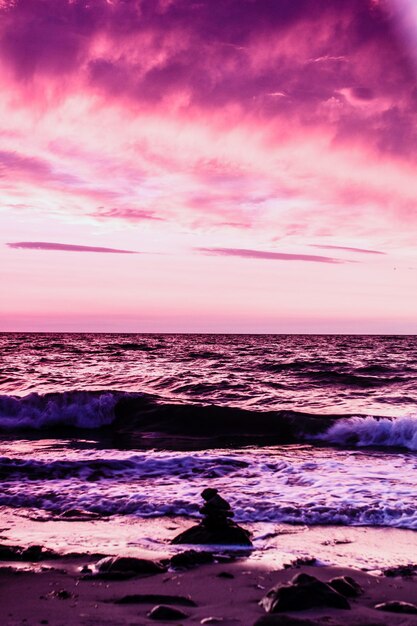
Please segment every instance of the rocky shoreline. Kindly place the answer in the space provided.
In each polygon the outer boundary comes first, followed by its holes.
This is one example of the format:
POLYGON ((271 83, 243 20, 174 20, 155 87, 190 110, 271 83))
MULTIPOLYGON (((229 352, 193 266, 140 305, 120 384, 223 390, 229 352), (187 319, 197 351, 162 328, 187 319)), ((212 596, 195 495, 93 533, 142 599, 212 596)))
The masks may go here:
POLYGON ((21 624, 92 625, 121 625, 159 623, 220 624, 224 626, 284 626, 345 625, 376 626, 386 624, 405 626, 417 624, 416 587, 416 567, 392 568, 377 576, 359 570, 313 565, 314 561, 298 560, 279 570, 265 567, 235 553, 209 551, 201 552, 189 548, 160 560, 133 557, 126 555, 110 556, 69 553, 61 554, 40 546, 20 546, 0 545, 0 612, 4 626, 21 624))

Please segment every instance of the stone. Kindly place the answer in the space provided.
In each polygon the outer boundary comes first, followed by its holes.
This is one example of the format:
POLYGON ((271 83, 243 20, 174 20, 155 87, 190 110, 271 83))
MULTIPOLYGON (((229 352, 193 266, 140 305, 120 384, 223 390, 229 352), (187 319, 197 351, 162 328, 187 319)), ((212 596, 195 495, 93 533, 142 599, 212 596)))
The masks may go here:
POLYGON ((260 603, 268 613, 272 613, 290 611, 297 611, 315 608, 327 607, 343 609, 350 609, 350 605, 346 598, 335 590, 328 584, 323 582, 312 576, 302 573, 297 576, 288 584, 280 584, 270 590, 260 603))
POLYGON ((53 592, 53 596, 58 599, 65 600, 72 598, 73 596, 70 592, 64 589, 60 589, 62 590, 55 591, 53 592))
POLYGON ((165 567, 158 563, 150 560, 131 557, 106 557, 97 562, 95 566, 95 572, 92 577, 112 579, 122 579, 141 575, 145 576, 158 574, 167 571, 165 567))
POLYGON ((133 594, 124 596, 122 598, 114 600, 114 604, 144 604, 151 603, 149 604, 161 603, 182 605, 183 606, 196 607, 197 605, 190 597, 184 596, 161 594, 133 594))
POLYGON ((208 528, 201 523, 188 529, 176 537, 171 543, 176 544, 215 545, 229 545, 252 546, 249 532, 235 524, 229 524, 222 528, 213 529, 208 528))
POLYGON ((156 620, 171 620, 184 619, 188 617, 186 613, 178 609, 169 606, 161 605, 156 605, 148 614, 148 618, 156 620))
POLYGON ((201 494, 205 504, 200 508, 200 512, 203 516, 202 521, 198 524, 181 533, 171 541, 175 544, 218 545, 229 545, 252 546, 250 538, 250 533, 231 520, 233 513, 229 504, 226 500, 219 495, 217 490, 213 488, 205 488, 201 494))
POLYGON ((212 563, 214 562, 214 555, 210 552, 199 552, 195 550, 188 550, 181 553, 172 556, 170 560, 170 566, 176 569, 190 569, 197 566, 212 563))
POLYGON ((46 549, 39 545, 34 545, 24 548, 17 546, 0 545, 0 561, 20 561, 37 562, 43 560, 58 558, 58 554, 52 551, 46 549))
POLYGON ((58 519, 62 519, 62 520, 78 522, 79 521, 87 521, 100 519, 103 517, 99 513, 95 513, 90 511, 86 511, 81 509, 67 509, 58 515, 58 519))
POLYGON ((387 568, 383 572, 386 577, 394 577, 399 576, 406 577, 410 577, 414 576, 417 572, 417 564, 409 564, 405 565, 387 568))
POLYGON ((317 564, 317 559, 314 557, 299 557, 288 563, 284 564, 284 569, 299 568, 305 566, 316 566, 317 564))
POLYGON ((341 594, 346 597, 357 597, 363 592, 362 588, 352 577, 348 576, 342 576, 331 579, 328 583, 331 587, 341 594))
POLYGON ((395 613, 406 614, 417 614, 417 606, 414 604, 402 601, 388 601, 376 605, 373 607, 377 610, 395 613))

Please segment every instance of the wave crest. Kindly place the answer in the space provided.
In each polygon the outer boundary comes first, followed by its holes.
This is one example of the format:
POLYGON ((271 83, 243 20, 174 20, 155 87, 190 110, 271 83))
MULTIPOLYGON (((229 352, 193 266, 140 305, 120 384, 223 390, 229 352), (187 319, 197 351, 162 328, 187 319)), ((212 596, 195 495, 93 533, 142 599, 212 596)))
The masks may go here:
POLYGON ((0 429, 8 431, 30 429, 39 430, 54 427, 69 427, 83 429, 95 429, 111 424, 115 418, 114 410, 118 400, 123 394, 118 394, 111 392, 90 392, 75 391, 71 392, 55 393, 43 395, 32 393, 22 398, 13 396, 4 395, 0 396, 0 429))
POLYGON ((379 418, 370 416, 364 417, 354 417, 338 420, 324 433, 315 438, 329 443, 346 446, 367 447, 382 447, 405 448, 412 451, 417 450, 417 415, 413 415, 395 418, 379 418))

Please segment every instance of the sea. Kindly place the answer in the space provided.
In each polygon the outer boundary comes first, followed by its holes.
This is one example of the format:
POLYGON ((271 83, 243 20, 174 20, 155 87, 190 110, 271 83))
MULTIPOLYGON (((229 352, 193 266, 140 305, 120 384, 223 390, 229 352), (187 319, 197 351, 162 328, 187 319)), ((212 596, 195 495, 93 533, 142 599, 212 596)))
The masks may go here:
POLYGON ((171 519, 196 520, 201 502, 200 493, 206 486, 217 488, 233 507, 236 522, 259 529, 285 525, 310 529, 317 526, 417 529, 417 336, 276 335, 4 333, 0 337, 0 511, 11 526, 13 519, 61 521, 76 515, 112 521, 112 528, 146 520, 171 519))

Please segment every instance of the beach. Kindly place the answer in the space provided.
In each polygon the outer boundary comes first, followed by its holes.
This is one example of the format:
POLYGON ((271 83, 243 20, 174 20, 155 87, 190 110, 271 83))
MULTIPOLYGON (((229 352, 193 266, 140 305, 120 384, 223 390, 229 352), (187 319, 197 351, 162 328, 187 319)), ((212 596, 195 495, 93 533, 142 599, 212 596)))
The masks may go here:
POLYGON ((126 524, 117 519, 34 521, 26 511, 17 519, 14 511, 2 509, 1 554, 3 559, 0 570, 0 613, 4 625, 31 624, 76 625, 172 623, 213 623, 248 626, 258 624, 298 624, 282 617, 304 620, 301 624, 359 624, 363 626, 381 624, 417 624, 417 615, 384 612, 374 608, 377 604, 389 601, 416 602, 417 566, 412 567, 413 557, 417 552, 417 538, 413 531, 366 527, 267 525, 251 525, 250 529, 255 547, 251 549, 234 546, 180 546, 171 544, 172 538, 193 524, 186 518, 139 519, 126 524), (306 573, 324 582, 343 576, 351 576, 362 588, 360 595, 348 599, 350 610, 327 607, 267 613, 259 603, 273 586, 288 583, 301 573, 306 573), (95 564, 110 556, 143 559, 148 563, 162 564, 162 571, 143 575, 139 573, 125 579, 123 574, 99 574, 95 564), (187 615, 174 620, 154 619, 148 616, 152 609, 161 605, 180 610, 187 615), (23 549, 35 545, 44 547, 32 549, 25 557, 23 549), (181 562, 175 559, 184 554, 191 555, 181 562), (127 602, 126 596, 140 596, 127 602))
POLYGON ((0 495, 1 615, 3 624, 144 624, 165 621, 164 612, 149 615, 159 604, 180 611, 170 623, 269 624, 330 624, 417 624, 415 614, 385 612, 374 607, 381 602, 415 602, 415 555, 417 551, 416 462, 417 420, 412 411, 416 398, 415 337, 312 337, 132 335, 9 335, 0 335, 6 370, 12 373, 3 380, 0 401, 0 495), (202 520, 202 492, 215 488, 230 505, 234 523, 251 533, 252 546, 220 545, 174 545, 171 540, 202 520), (297 587, 300 573, 318 578, 301 580, 316 587, 346 575, 358 583, 361 591, 340 601, 344 609, 333 605, 295 606, 270 613, 267 604, 259 604, 273 586, 297 587), (106 559, 145 559, 145 571, 103 573, 99 561, 106 559), (136 600, 115 602, 133 594, 136 600))
MULTIPOLYGON (((168 621, 172 623, 240 625, 329 624, 375 625, 380 624, 417 624, 417 615, 386 612, 373 608, 380 603, 394 601, 414 603, 416 598, 416 579, 412 572, 396 571, 386 563, 406 565, 415 552, 417 541, 412 545, 408 531, 363 528, 357 529, 325 528, 295 531, 290 528, 281 528, 274 549, 253 552, 245 556, 233 549, 212 549, 204 554, 214 554, 214 562, 206 564, 188 564, 188 568, 171 566, 169 562, 173 555, 183 554, 189 547, 177 546, 175 550, 168 543, 168 537, 189 525, 185 519, 138 524, 134 532, 150 535, 153 528, 159 541, 146 551, 125 547, 116 554, 164 564, 164 571, 151 575, 136 575, 126 580, 93 578, 94 566, 104 555, 64 551, 34 562, 23 560, 2 562, 0 570, 0 601, 2 624, 13 626, 18 624, 87 625, 113 624, 118 625, 164 623, 168 620, 151 619, 148 614, 156 607, 162 605, 183 611, 184 617, 168 621), (351 576, 361 587, 360 596, 348 599, 350 610, 325 607, 280 612, 268 614, 259 603, 272 587, 289 582, 303 572, 324 582, 343 576, 351 576), (377 565, 378 554, 383 555, 381 567, 377 565), (318 560, 312 565, 302 564, 314 560, 314 555, 318 560), (357 566, 347 566, 348 560, 357 566)), ((72 537, 71 549, 77 545, 76 537, 91 533, 92 540, 102 531, 90 526, 81 531, 82 522, 67 523, 67 531, 60 533, 61 539, 72 537)), ((2 547, 8 533, 2 530, 2 547)))

